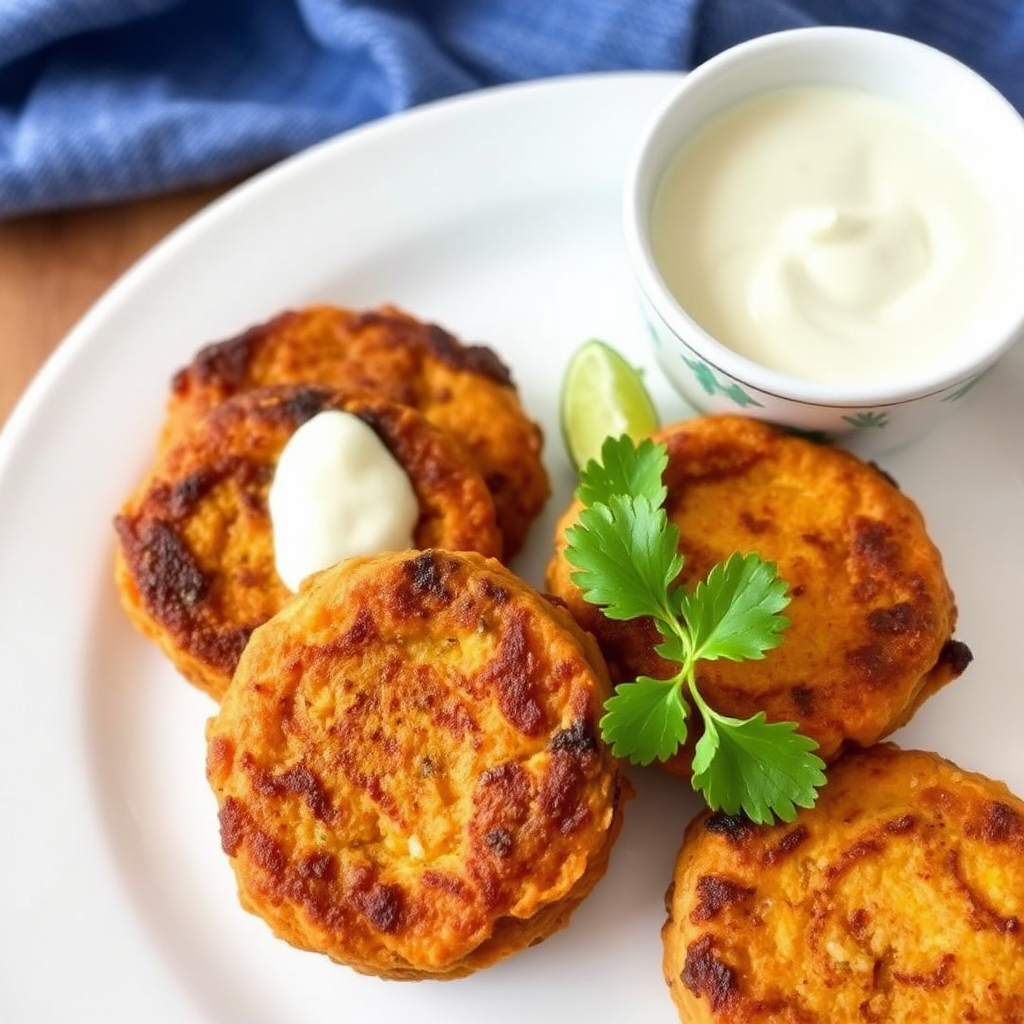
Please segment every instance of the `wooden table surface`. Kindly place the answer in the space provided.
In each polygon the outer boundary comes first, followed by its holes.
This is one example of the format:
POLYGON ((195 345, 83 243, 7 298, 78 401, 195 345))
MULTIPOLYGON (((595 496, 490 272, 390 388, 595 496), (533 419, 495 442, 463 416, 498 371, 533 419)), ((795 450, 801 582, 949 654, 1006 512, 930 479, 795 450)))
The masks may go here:
POLYGON ((175 226, 230 187, 223 185, 105 207, 40 215, 0 222, 0 426, 4 423, 26 385, 64 335, 119 274, 175 226))

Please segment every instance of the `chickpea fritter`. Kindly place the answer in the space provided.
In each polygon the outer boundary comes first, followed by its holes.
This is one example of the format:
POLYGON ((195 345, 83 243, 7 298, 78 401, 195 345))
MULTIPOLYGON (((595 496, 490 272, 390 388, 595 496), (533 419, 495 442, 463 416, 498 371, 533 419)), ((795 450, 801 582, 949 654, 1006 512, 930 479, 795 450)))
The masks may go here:
MULTIPOLYGON (((718 712, 744 719, 763 709, 769 721, 793 721, 819 745, 818 755, 829 762, 845 748, 871 745, 907 722, 923 701, 966 669, 972 652, 953 638, 957 610, 938 550, 929 538, 921 513, 882 471, 844 451, 798 438, 751 418, 706 415, 668 427, 652 436, 667 446, 669 461, 664 477, 667 515, 680 528, 684 583, 690 588, 734 552, 754 552, 775 563, 792 599, 784 614, 791 620, 780 646, 758 661, 698 663, 697 680, 702 695, 718 712)), ((598 640, 615 684, 643 675, 666 678, 673 668, 654 653, 660 639, 650 620, 612 621, 582 599, 565 556, 564 530, 576 520, 581 504, 575 501, 556 526, 556 552, 547 569, 547 586, 598 640)), ((665 764, 671 771, 689 775, 694 735, 689 746, 665 764)))
POLYGON ((525 414, 506 365, 487 347, 465 345, 436 325, 424 323, 390 306, 367 312, 324 306, 317 306, 282 314, 231 339, 207 347, 173 377, 164 442, 174 441, 197 415, 230 396, 262 385, 312 383, 366 392, 413 407, 435 425, 455 436, 465 448, 492 493, 504 542, 504 558, 511 558, 521 547, 529 528, 551 493, 541 456, 541 429, 525 414))
POLYGON ((314 386, 279 386, 245 393, 207 410, 174 445, 163 452, 148 477, 114 520, 117 537, 115 579, 122 604, 137 629, 157 643, 186 678, 215 699, 221 698, 252 630, 277 612, 290 593, 277 575, 267 497, 278 459, 292 433, 316 414, 329 408, 353 413, 369 425, 408 474, 421 509, 414 535, 415 546, 477 550, 488 556, 501 554, 501 539, 490 494, 468 457, 455 441, 410 408, 378 399, 314 386))
POLYGON ((663 929, 664 973, 682 1020, 690 1024, 859 1024, 946 1024, 951 1021, 1004 1022, 1024 1020, 1024 803, 1000 783, 963 770, 937 755, 885 745, 848 754, 834 764, 814 810, 801 811, 793 823, 757 827, 744 818, 704 812, 688 827, 668 897, 668 920, 663 929))
POLYGON ((392 978, 457 978, 493 963, 559 930, 604 872, 621 821, 620 768, 598 737, 596 722, 611 685, 596 645, 570 618, 497 562, 473 555, 430 550, 349 560, 312 577, 278 615, 254 632, 217 714, 208 725, 208 775, 219 804, 222 844, 236 872, 241 903, 293 946, 322 953, 363 973, 392 978))

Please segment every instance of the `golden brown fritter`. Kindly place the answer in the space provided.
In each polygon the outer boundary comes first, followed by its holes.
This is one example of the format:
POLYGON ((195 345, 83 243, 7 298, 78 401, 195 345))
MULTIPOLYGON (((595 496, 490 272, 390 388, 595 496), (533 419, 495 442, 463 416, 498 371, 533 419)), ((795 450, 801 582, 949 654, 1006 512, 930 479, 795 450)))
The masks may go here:
POLYGON ((864 1024, 947 1024, 954 1021, 1003 1022, 1024 1020, 1024 804, 1001 784, 962 770, 938 756, 885 745, 846 755, 829 769, 829 780, 813 810, 801 811, 793 823, 757 827, 744 818, 704 812, 690 824, 678 859, 663 932, 665 976, 682 1020, 690 1024, 864 1024))
POLYGON ((597 647, 564 611, 544 599, 495 560, 432 550, 349 560, 312 577, 276 617, 254 632, 218 714, 208 725, 208 776, 218 799, 222 844, 235 869, 242 906, 264 918, 279 937, 364 972, 391 978, 458 977, 494 963, 558 930, 604 872, 621 819, 619 766, 598 738, 596 722, 611 686, 597 647))
POLYGON ((501 539, 490 494, 458 443, 410 408, 378 399, 312 386, 279 386, 242 394, 208 410, 178 442, 162 453, 151 473, 114 520, 118 541, 114 575, 123 605, 134 624, 160 646, 186 678, 216 699, 222 696, 252 630, 275 613, 290 593, 277 575, 267 497, 279 455, 298 426, 325 409, 351 412, 369 425, 408 474, 421 508, 413 539, 418 547, 440 546, 500 555, 501 539))
MULTIPOLYGON (((920 512, 883 472, 845 452, 786 434, 762 422, 737 416, 707 416, 669 426, 653 436, 668 448, 669 464, 665 474, 668 516, 680 528, 684 580, 690 588, 732 552, 755 552, 776 563, 792 597, 785 613, 791 620, 781 645, 756 662, 700 662, 697 673, 701 693, 717 711, 743 719, 763 709, 770 721, 791 720, 820 744, 819 755, 830 761, 846 746, 868 746, 905 723, 927 697, 961 673, 972 657, 966 645, 952 640, 957 612, 939 552, 929 538, 920 512)), ((575 501, 556 527, 556 551, 547 571, 547 586, 598 639, 615 684, 642 674, 665 678, 671 668, 653 652, 659 639, 650 621, 614 622, 583 600, 564 555, 564 531, 579 515, 575 501)), ((670 769, 688 775, 692 746, 667 763, 670 769)))
POLYGON ((229 396, 262 385, 314 382, 350 390, 362 390, 418 409, 429 421, 452 434, 464 445, 492 493, 504 542, 505 558, 510 558, 520 549, 529 527, 549 496, 549 482, 540 457, 542 442, 541 429, 525 414, 507 368, 488 347, 465 345, 436 325, 423 323, 392 307, 366 312, 323 306, 284 313, 231 339, 206 347, 174 377, 164 438, 173 441, 199 413, 229 396))

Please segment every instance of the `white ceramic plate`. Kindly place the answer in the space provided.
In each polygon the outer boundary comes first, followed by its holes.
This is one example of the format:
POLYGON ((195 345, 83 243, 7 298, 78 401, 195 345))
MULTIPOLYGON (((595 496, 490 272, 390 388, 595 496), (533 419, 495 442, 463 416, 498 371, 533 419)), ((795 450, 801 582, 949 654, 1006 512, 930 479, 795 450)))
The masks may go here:
MULTIPOLYGON (((539 584, 554 521, 573 487, 556 420, 560 371, 571 350, 590 335, 613 340, 635 363, 650 363, 619 236, 619 185, 634 133, 676 78, 662 75, 607 75, 517 86, 438 104, 341 137, 274 169, 204 211, 140 262, 90 312, 39 376, 0 439, 0 1022, 308 1024, 331 1021, 431 1022, 677 1021, 659 971, 663 895, 682 830, 698 805, 684 788, 656 771, 642 772, 609 873, 562 934, 470 979, 446 983, 381 983, 289 947, 236 905, 233 877, 219 846, 215 804, 205 782, 203 728, 213 704, 186 685, 121 616, 111 582, 111 516, 148 463, 170 374, 203 342, 227 335, 284 307, 319 300, 359 306, 391 300, 472 340, 487 340, 512 364, 527 406, 544 424, 555 494, 516 569, 539 584)), ((1009 782, 1024 794, 1024 670, 1017 654, 1024 558, 1024 350, 1013 352, 946 428, 883 462, 925 511, 960 601, 961 635, 977 654, 965 677, 930 701, 899 738, 1009 782)), ((665 418, 686 413, 650 371, 665 418)))

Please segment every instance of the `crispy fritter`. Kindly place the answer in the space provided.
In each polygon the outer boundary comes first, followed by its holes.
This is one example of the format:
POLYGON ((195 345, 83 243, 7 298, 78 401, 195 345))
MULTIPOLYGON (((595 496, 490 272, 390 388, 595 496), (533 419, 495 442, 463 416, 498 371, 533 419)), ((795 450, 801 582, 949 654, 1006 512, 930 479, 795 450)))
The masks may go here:
POLYGON ((1004 785, 961 769, 936 755, 884 745, 849 754, 833 765, 814 810, 801 811, 793 823, 757 827, 744 818, 704 812, 690 824, 677 863, 663 932, 665 976, 682 1019, 689 1024, 863 1024, 946 1024, 953 1021, 1003 1022, 1024 1020, 1024 805, 1004 785))
POLYGON ((284 313, 231 339, 206 347, 174 377, 164 438, 172 442, 198 414, 229 396, 255 387, 275 384, 313 382, 351 390, 361 390, 416 408, 431 422, 455 436, 466 448, 493 496, 508 559, 520 549, 529 527, 550 495, 549 481, 540 457, 542 441, 541 429, 525 414, 507 368, 491 350, 482 346, 467 346, 436 325, 423 323, 392 307, 366 312, 323 306, 284 313))
POLYGON ((620 768, 598 737, 596 721, 611 686, 597 647, 564 610, 549 603, 495 560, 434 550, 351 559, 312 577, 276 617, 254 632, 216 717, 208 725, 208 775, 219 802, 222 844, 235 869, 242 906, 265 919, 279 937, 367 973, 393 978, 458 977, 496 962, 560 929, 603 874, 620 822, 620 768))
POLYGON ((325 409, 351 412, 369 425, 407 472, 421 507, 413 537, 417 547, 439 546, 499 555, 502 543, 490 494, 460 445, 409 407, 315 386, 279 386, 241 394, 205 412, 175 445, 163 451, 151 473, 114 520, 118 541, 114 575, 123 606, 139 630, 158 643, 186 678, 217 700, 223 694, 251 632, 279 609, 290 593, 277 575, 267 499, 279 455, 298 426, 325 409))
MULTIPOLYGON (((962 672, 972 657, 966 645, 952 639, 957 611, 938 550, 929 538, 920 511, 882 471, 841 450, 797 438, 751 418, 710 415, 679 423, 653 435, 668 448, 666 513, 680 529, 684 581, 690 589, 733 552, 755 552, 776 563, 791 595, 783 643, 758 662, 702 661, 696 670, 701 693, 717 711, 743 719, 763 709, 770 721, 792 720, 820 745, 819 755, 830 761, 846 746, 868 746, 907 722, 924 700, 962 672)), ((564 557, 564 530, 577 519, 580 506, 576 501, 556 526, 556 552, 547 570, 547 586, 597 638, 616 684, 641 674, 668 677, 671 667, 653 652, 660 639, 650 621, 614 622, 586 602, 569 577, 573 570, 564 557)), ((680 774, 689 774, 692 745, 666 765, 680 774)))

